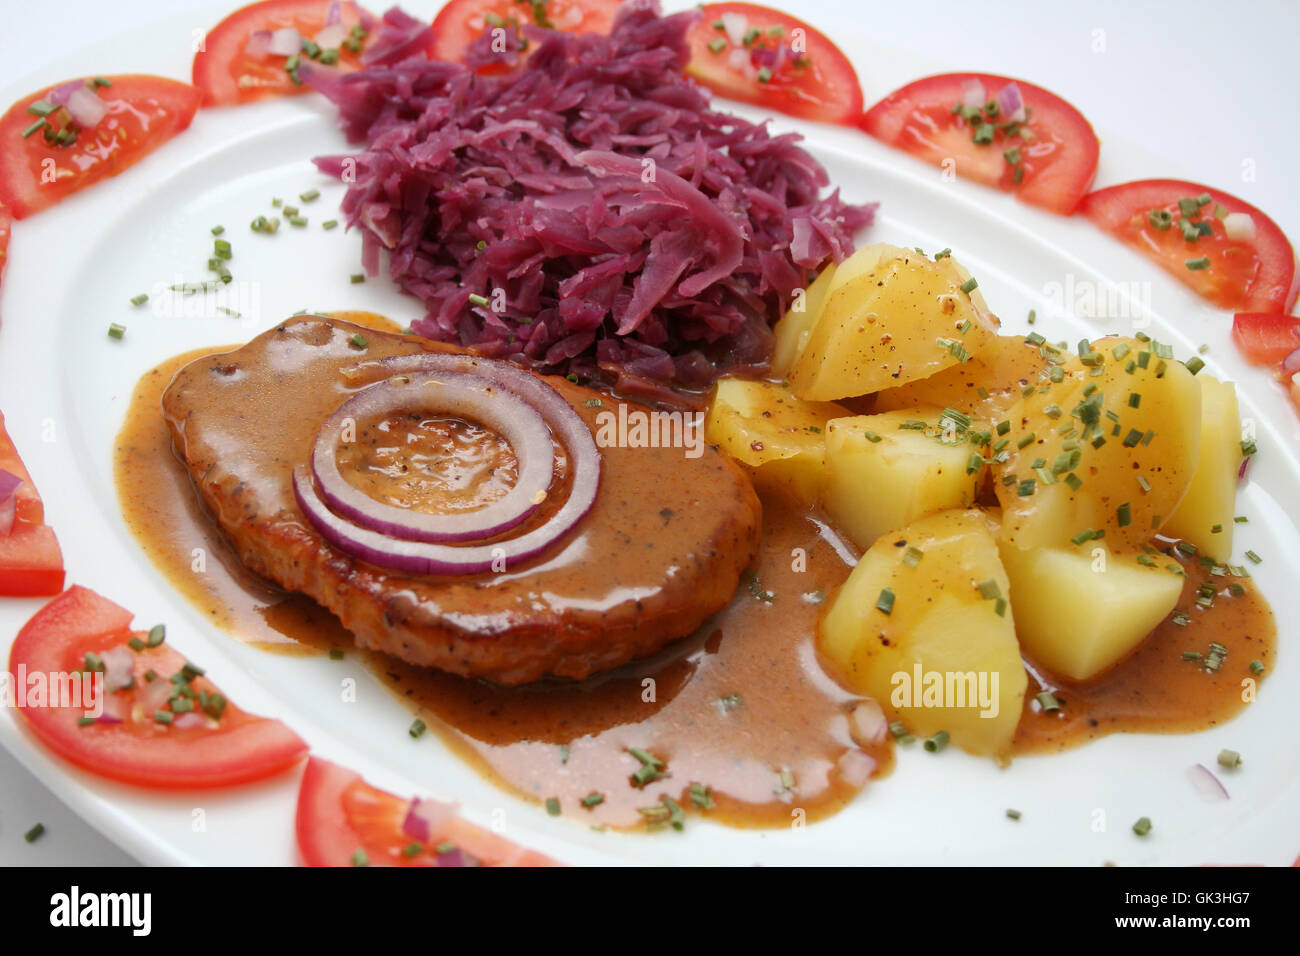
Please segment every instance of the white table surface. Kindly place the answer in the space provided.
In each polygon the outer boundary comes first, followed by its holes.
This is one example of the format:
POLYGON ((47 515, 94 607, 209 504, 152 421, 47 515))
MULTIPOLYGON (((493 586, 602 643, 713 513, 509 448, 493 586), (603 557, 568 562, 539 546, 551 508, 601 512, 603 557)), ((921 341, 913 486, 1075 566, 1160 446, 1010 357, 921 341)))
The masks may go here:
MULTIPOLYGON (((836 38, 848 30, 870 33, 932 65, 932 71, 980 70, 1022 77, 1064 95, 1092 120, 1104 139, 1098 185, 1119 181, 1107 172, 1106 134, 1141 146, 1153 161, 1145 176, 1189 179, 1227 190, 1267 211, 1291 237, 1300 237, 1300 190, 1295 171, 1298 150, 1294 93, 1285 79, 1294 57, 1294 39, 1300 32, 1300 6, 1286 0, 1250 0, 1229 4, 1192 0, 1094 0, 1087 4, 933 0, 925 4, 870 4, 857 0, 803 0, 783 4, 836 38)), ((40 75, 53 57, 157 19, 193 9, 196 30, 211 26, 239 2, 215 6, 208 0, 118 0, 107 6, 95 0, 59 0, 26 16, 15 4, 0 35, 0 62, 5 63, 5 86, 31 74, 31 88, 67 77, 40 75)), ((0 750, 0 865, 129 865, 132 859, 81 821, 6 752, 0 750), (38 820, 48 832, 32 846, 22 836, 38 820)), ((869 105, 891 91, 872 86, 870 64, 858 63, 869 105)), ((431 15, 442 0, 418 0, 401 4, 409 13, 431 15)))

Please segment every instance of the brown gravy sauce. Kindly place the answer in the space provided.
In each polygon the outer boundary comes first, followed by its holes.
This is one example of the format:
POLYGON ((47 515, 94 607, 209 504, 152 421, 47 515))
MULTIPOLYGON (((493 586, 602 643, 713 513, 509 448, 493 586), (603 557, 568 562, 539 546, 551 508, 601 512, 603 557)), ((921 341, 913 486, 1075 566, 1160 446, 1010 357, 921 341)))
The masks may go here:
MULTIPOLYGON (((753 579, 703 629, 653 658, 581 683, 548 682, 510 689, 413 667, 385 656, 358 651, 335 617, 305 597, 289 594, 245 570, 199 502, 159 411, 161 396, 175 372, 190 361, 227 348, 206 348, 174 357, 142 376, 114 451, 116 484, 125 519, 149 558, 177 589, 219 627, 252 646, 289 654, 317 654, 333 649, 359 657, 418 713, 451 749, 500 785, 536 802, 556 798, 563 813, 596 826, 641 826, 641 812, 667 796, 692 813, 690 783, 706 784, 716 805, 707 816, 740 827, 778 827, 828 816, 843 807, 861 787, 840 772, 840 758, 855 748, 848 714, 857 698, 825 675, 813 643, 821 601, 845 579, 852 563, 821 520, 771 496, 765 496, 763 540, 753 579), (641 764, 627 750, 635 746, 665 762, 668 777, 635 788, 629 777, 641 764), (196 573, 197 554, 207 565, 196 573)), ((1058 751, 1115 731, 1189 732, 1220 724, 1244 708, 1242 684, 1254 659, 1270 670, 1277 640, 1272 614, 1249 580, 1213 577, 1194 559, 1182 561, 1189 575, 1179 607, 1191 620, 1187 627, 1165 622, 1127 661, 1093 681, 1077 685, 1057 681, 1029 664, 1030 686, 1015 745, 1016 753, 1058 751), (1217 673, 1181 659, 1184 650, 1205 652, 1213 639, 1229 649, 1217 673), (1211 609, 1195 605, 1196 588, 1208 578, 1221 589, 1211 609), (1034 695, 1052 689, 1064 704, 1059 712, 1044 714, 1034 695), (1242 597, 1227 593, 1234 580, 1246 588, 1242 597)), ((423 442, 431 449, 461 444, 473 437, 441 422, 395 426, 395 441, 423 442)), ((494 484, 493 468, 513 466, 509 451, 488 447, 481 457, 468 456, 465 481, 479 489, 494 484)), ((393 502, 423 496, 424 479, 390 473, 370 489, 393 502)), ((878 778, 892 769, 892 747, 869 747, 878 778)), ((386 321, 348 313, 339 317, 389 330, 386 321)))

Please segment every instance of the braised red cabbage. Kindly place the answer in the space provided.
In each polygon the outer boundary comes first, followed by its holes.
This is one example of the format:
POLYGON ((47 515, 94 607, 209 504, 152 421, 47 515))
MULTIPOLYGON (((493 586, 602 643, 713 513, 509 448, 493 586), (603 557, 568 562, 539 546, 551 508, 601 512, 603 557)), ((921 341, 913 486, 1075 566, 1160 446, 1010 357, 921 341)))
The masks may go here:
POLYGON ((655 0, 630 0, 620 8, 609 35, 568 35, 527 27, 529 57, 506 75, 483 76, 473 70, 490 61, 519 59, 518 42, 493 52, 490 29, 471 48, 464 64, 428 60, 429 27, 396 9, 389 11, 363 70, 342 75, 304 61, 300 75, 337 105, 343 131, 365 147, 355 156, 319 157, 317 166, 349 183, 342 209, 350 224, 363 231, 363 265, 375 275, 383 248, 393 280, 424 303, 427 316, 413 323, 414 332, 543 370, 618 388, 623 393, 672 400, 675 389, 704 387, 723 371, 762 369, 772 352, 771 326, 817 269, 850 253, 855 232, 869 224, 876 206, 847 204, 831 191, 825 169, 799 145, 799 135, 781 134, 711 107, 709 92, 684 76, 687 32, 698 11, 660 17, 655 0))

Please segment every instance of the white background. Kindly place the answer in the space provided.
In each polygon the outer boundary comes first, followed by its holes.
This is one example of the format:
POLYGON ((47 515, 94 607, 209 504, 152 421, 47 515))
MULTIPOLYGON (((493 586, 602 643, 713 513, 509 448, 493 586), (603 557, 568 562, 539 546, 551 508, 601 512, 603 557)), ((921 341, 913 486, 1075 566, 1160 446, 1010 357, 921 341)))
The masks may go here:
MULTIPOLYGON (((1023 77, 1067 97, 1093 121, 1104 141, 1098 186, 1120 181, 1107 162, 1106 141, 1125 141, 1125 176, 1185 178, 1221 188, 1263 208, 1292 238, 1300 236, 1300 191, 1295 174, 1298 159, 1295 94, 1288 81, 1300 24, 1300 7, 1282 0, 1228 3, 1093 0, 1089 4, 972 2, 876 3, 799 0, 797 12, 836 39, 846 29, 871 36, 932 64, 934 72, 973 69, 1023 77), (1134 143, 1146 168, 1133 170, 1134 143), (1247 167, 1254 169, 1254 181, 1242 178, 1247 167)), ((238 3, 215 7, 206 0, 118 0, 109 5, 89 0, 65 0, 23 13, 12 3, 0 38, 0 61, 7 71, 3 85, 34 89, 69 77, 52 75, 45 64, 57 55, 120 34, 161 16, 194 9, 194 29, 210 27, 238 3)), ((80 821, 4 751, 0 750, 0 865, 125 864, 131 859, 80 821), (46 836, 30 847, 21 836, 38 819, 47 826, 46 836)), ((131 72, 131 43, 123 41, 108 58, 84 65, 87 73, 131 72)), ((874 79, 871 62, 856 60, 868 105, 891 91, 874 79)), ((403 3, 410 13, 433 15, 439 0, 403 3)))

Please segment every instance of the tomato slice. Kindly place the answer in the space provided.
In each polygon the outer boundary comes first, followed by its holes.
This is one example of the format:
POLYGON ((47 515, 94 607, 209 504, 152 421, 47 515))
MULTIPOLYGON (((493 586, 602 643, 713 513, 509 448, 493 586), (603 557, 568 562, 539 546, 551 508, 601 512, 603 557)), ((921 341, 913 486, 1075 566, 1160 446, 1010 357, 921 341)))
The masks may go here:
POLYGON ((1081 113, 1058 95, 1022 80, 984 73, 955 73, 927 77, 899 89, 871 108, 862 118, 861 127, 870 135, 936 165, 954 161, 957 176, 1014 193, 1020 200, 1063 215, 1071 214, 1091 187, 1096 174, 1100 145, 1091 125, 1081 113), (987 111, 975 107, 981 123, 969 111, 955 112, 971 93, 987 102, 1010 90, 1013 83, 1027 116, 1021 123, 999 111, 990 117, 987 111), (977 131, 986 127, 993 137, 987 142, 976 142, 977 131))
POLYGON ((1280 228, 1259 209, 1227 193, 1193 183, 1174 180, 1145 180, 1114 186, 1089 194, 1081 204, 1081 212, 1101 228, 1139 250, 1216 306, 1236 312, 1289 312, 1295 303, 1300 284, 1293 248, 1280 228), (1255 239, 1229 239, 1215 211, 1249 214, 1255 230, 1255 239), (1192 241, 1186 238, 1179 224, 1183 220, 1204 224, 1211 232, 1192 241), (1183 212, 1178 201, 1207 199, 1194 216, 1183 212), (1171 224, 1161 230, 1152 221, 1153 211, 1168 214, 1171 224), (1194 269, 1187 264, 1208 258, 1208 268, 1194 269))
POLYGON ((776 110, 790 115, 830 123, 854 123, 864 108, 861 85, 851 62, 830 39, 811 25, 780 11, 750 3, 729 2, 703 5, 699 20, 687 36, 691 51, 687 74, 724 97, 776 110))
POLYGON ((1275 366, 1293 352, 1300 348, 1300 317, 1283 313, 1251 313, 1236 313, 1233 322, 1233 338, 1245 358, 1253 364, 1267 366, 1275 366))
POLYGON ((131 651, 127 641, 147 635, 130 631, 131 613, 87 588, 74 586, 41 609, 20 631, 10 652, 10 671, 15 677, 19 698, 33 697, 32 680, 38 680, 49 689, 43 700, 29 699, 19 708, 36 737, 51 750, 87 771, 130 784, 165 789, 222 787, 265 778, 296 764, 307 750, 306 744, 280 721, 248 714, 226 701, 200 672, 184 671, 186 659, 165 644, 131 651), (118 722, 88 721, 86 698, 55 697, 52 688, 84 670, 89 653, 106 660, 128 655, 134 687, 105 693, 99 701, 105 717, 118 722), (174 713, 170 725, 155 720, 158 711, 174 713))
POLYGON ((273 54, 264 49, 267 41, 264 34, 254 37, 257 32, 294 28, 303 39, 314 41, 328 25, 332 6, 338 13, 338 21, 353 40, 346 45, 327 34, 321 51, 334 50, 323 60, 347 72, 361 67, 359 51, 366 39, 363 32, 352 38, 352 28, 367 29, 378 21, 353 2, 338 3, 331 0, 265 0, 241 8, 228 16, 206 34, 202 48, 196 53, 192 66, 192 82, 203 93, 203 106, 235 105, 273 97, 309 92, 310 88, 295 81, 287 70, 288 56, 273 54))
POLYGON ((0 412, 0 469, 17 477, 22 482, 14 493, 14 518, 7 534, 0 534, 0 596, 46 596, 61 593, 65 577, 62 554, 53 530, 44 524, 44 509, 42 500, 5 427, 4 416, 0 412))
POLYGON ((12 226, 13 217, 7 206, 0 202, 0 281, 2 281, 4 272, 8 261, 8 249, 12 226))
POLYGON ((108 110, 93 129, 80 129, 71 145, 57 145, 48 141, 45 133, 67 122, 66 109, 51 113, 46 126, 24 137, 24 133, 42 119, 30 110, 41 110, 52 92, 65 84, 49 87, 17 101, 0 119, 0 199, 17 219, 24 218, 97 181, 117 175, 188 127, 199 105, 199 91, 184 83, 156 76, 128 75, 96 78, 112 85, 98 86, 87 80, 108 110))
MULTIPOLYGON (((432 58, 445 61, 459 61, 472 42, 482 35, 489 22, 517 30, 525 24, 529 24, 566 33, 608 33, 621 0, 497 0, 450 0, 438 13, 433 22, 435 37, 432 58)), ((510 68, 503 64, 480 67, 478 72, 486 74, 508 72, 510 68)))
POLYGON ((307 866, 453 866, 476 865, 501 866, 556 866, 552 859, 525 849, 457 816, 453 808, 442 804, 438 816, 445 821, 421 843, 403 832, 403 826, 412 802, 368 785, 356 772, 313 756, 309 761, 300 788, 296 818, 296 833, 301 858, 307 866))

